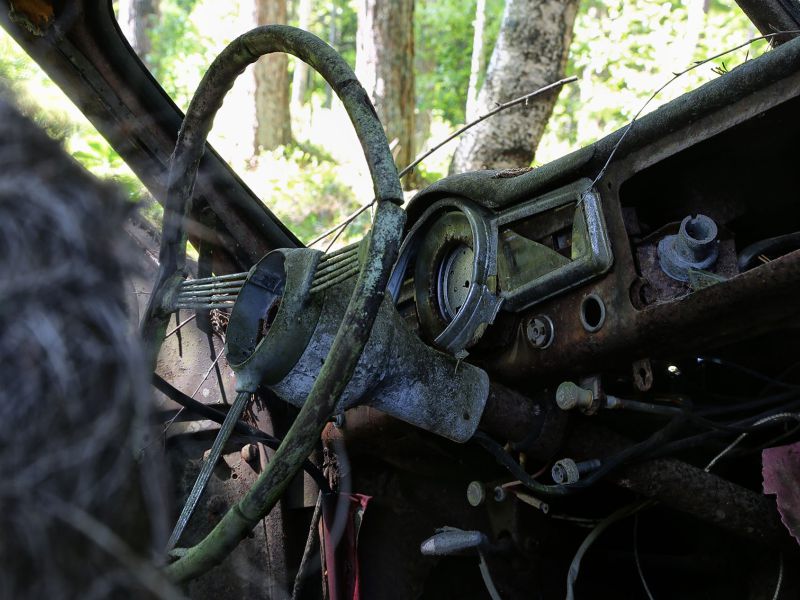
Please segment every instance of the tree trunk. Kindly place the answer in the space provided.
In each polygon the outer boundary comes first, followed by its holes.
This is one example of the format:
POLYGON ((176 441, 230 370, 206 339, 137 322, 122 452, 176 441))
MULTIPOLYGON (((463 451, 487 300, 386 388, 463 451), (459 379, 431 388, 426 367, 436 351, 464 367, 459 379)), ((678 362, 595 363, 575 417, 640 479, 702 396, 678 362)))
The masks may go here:
MULTIPOLYGON (((303 103, 307 88, 309 71, 308 65, 302 61, 298 59, 295 63, 294 71, 292 80, 291 101, 292 107, 300 107, 303 103)), ((309 30, 310 26, 311 10, 311 0, 300 0, 298 10, 298 28, 305 30, 309 30)))
POLYGON ((478 95, 478 80, 483 69, 483 53, 485 18, 485 8, 486 0, 477 0, 475 16, 473 23, 474 32, 470 70, 470 75, 467 94, 466 109, 466 117, 467 121, 473 120, 479 116, 477 103, 478 95))
MULTIPOLYGON (((255 91, 256 123, 254 149, 257 154, 261 150, 271 150, 292 141, 289 101, 288 56, 282 53, 274 53, 260 58, 256 63, 254 69, 256 87, 255 91)), ((287 11, 286 0, 256 0, 256 25, 279 24, 287 24, 287 11)))
MULTIPOLYGON (((483 114, 502 103, 531 92, 562 77, 565 70, 574 22, 579 2, 575 0, 507 0, 499 37, 491 58, 484 84, 478 96, 477 113, 483 114)), ((557 92, 523 106, 505 111, 471 129, 462 136, 451 165, 451 173, 486 168, 508 169, 530 166, 557 97, 557 92)))
MULTIPOLYGON (((337 40, 337 22, 338 12, 336 0, 331 0, 329 8, 328 37, 328 43, 331 47, 336 48, 338 47, 337 40)), ((326 96, 325 97, 324 108, 329 109, 332 107, 333 93, 330 86, 326 84, 325 89, 326 96)))
POLYGON ((140 59, 147 64, 147 57, 151 50, 151 44, 148 31, 156 24, 159 13, 159 0, 120 0, 118 7, 118 21, 123 32, 140 59))
MULTIPOLYGON (((413 29, 414 0, 359 0, 356 65, 356 73, 373 101, 390 143, 397 139, 395 154, 397 164, 401 169, 415 158, 414 134, 415 130, 414 42, 413 29)), ((413 182, 406 178, 406 186, 413 186, 413 182)))

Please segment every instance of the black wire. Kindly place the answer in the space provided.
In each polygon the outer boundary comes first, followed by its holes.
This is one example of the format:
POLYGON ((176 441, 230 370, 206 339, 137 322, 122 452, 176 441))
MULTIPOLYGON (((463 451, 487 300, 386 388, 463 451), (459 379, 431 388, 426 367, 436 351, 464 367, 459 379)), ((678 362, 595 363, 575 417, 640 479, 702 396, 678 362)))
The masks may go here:
POLYGON ((500 444, 483 432, 479 431, 472 438, 494 456, 496 460, 524 485, 536 493, 551 496, 564 496, 592 486, 605 476, 627 463, 659 457, 701 445, 715 438, 722 437, 728 433, 751 433, 766 429, 777 424, 772 422, 753 425, 759 419, 794 408, 799 402, 795 401, 774 408, 763 413, 730 423, 718 423, 705 419, 687 411, 674 417, 666 426, 658 430, 641 442, 634 444, 622 451, 603 460, 600 467, 586 477, 572 484, 562 485, 545 485, 533 479, 524 469, 500 444), (714 430, 670 442, 669 438, 688 421, 699 425, 710 426, 714 430))
POLYGON ((800 232, 795 232, 758 241, 744 248, 739 254, 737 265, 740 272, 746 271, 754 267, 758 256, 766 253, 775 254, 775 253, 784 254, 796 250, 800 247, 800 232))
POLYGON ((798 391, 788 391, 783 393, 767 396, 753 400, 741 402, 735 404, 705 408, 697 410, 695 414, 706 417, 709 416, 716 416, 729 414, 767 407, 785 400, 796 398, 798 395, 798 391))
MULTIPOLYGON (((708 419, 697 412, 680 407, 672 406, 667 406, 645 402, 636 401, 618 398, 620 408, 638 412, 660 416, 666 416, 671 417, 682 416, 688 421, 696 425, 716 430, 734 433, 746 433, 750 431, 749 427, 739 425, 735 423, 722 423, 708 419)), ((792 397, 796 396, 796 392, 791 392, 787 397, 792 397)))
POLYGON ((699 362, 708 362, 735 369, 773 385, 788 388, 789 392, 778 394, 729 407, 714 408, 696 412, 692 410, 630 401, 625 401, 629 408, 642 410, 646 408, 645 412, 674 417, 667 425, 644 440, 602 461, 601 466, 588 476, 572 484, 562 485, 546 485, 536 481, 524 469, 499 443, 480 430, 471 438, 493 455, 496 460, 524 485, 536 493, 551 496, 563 496, 588 487, 629 461, 655 458, 698 446, 729 433, 752 433, 775 425, 772 423, 753 424, 756 420, 793 408, 798 400, 774 407, 769 411, 732 422, 722 423, 708 419, 703 415, 722 415, 771 405, 791 397, 796 400, 800 386, 784 382, 724 359, 713 357, 697 357, 699 362), (687 422, 713 430, 670 442, 670 437, 687 422))
POLYGON ((513 457, 496 441, 482 431, 477 431, 471 439, 477 443, 490 453, 500 465, 504 466, 510 473, 524 485, 536 493, 551 496, 560 496, 567 495, 576 491, 571 487, 560 485, 549 485, 543 484, 533 479, 513 457))
POLYGON ((577 482, 585 487, 592 485, 610 473, 626 463, 639 459, 658 447, 666 443, 685 422, 685 415, 680 415, 675 417, 664 427, 658 430, 641 442, 635 444, 603 460, 601 466, 584 479, 577 482))
POLYGON ((524 485, 536 493, 549 496, 564 496, 589 487, 622 465, 647 453, 668 440, 685 421, 684 415, 679 415, 663 428, 657 431, 645 440, 633 445, 603 461, 600 467, 585 478, 571 484, 563 485, 549 485, 543 484, 533 479, 513 457, 497 442, 485 433, 480 431, 476 432, 472 439, 478 443, 493 455, 497 461, 524 485))
MULTIPOLYGON (((657 458, 700 446, 715 439, 724 437, 729 431, 720 429, 713 431, 705 432, 670 442, 648 454, 646 458, 657 458)), ((749 423, 753 423, 765 417, 797 409, 800 404, 797 400, 774 408, 769 411, 737 421, 731 424, 736 426, 742 433, 753 433, 766 429, 779 423, 775 422, 763 423, 759 425, 746 425, 749 423)), ((774 440, 768 443, 774 443, 774 440)))
POLYGON ((762 451, 762 450, 773 447, 786 440, 792 438, 800 432, 800 424, 799 424, 787 431, 751 448, 746 448, 738 451, 734 450, 729 454, 736 456, 742 456, 762 451))
POLYGON ((693 413, 686 413, 687 420, 694 424, 708 428, 717 431, 729 433, 749 433, 753 431, 753 427, 745 425, 720 423, 720 422, 710 420, 693 413))
MULTIPOLYGON (((174 401, 195 414, 217 423, 222 424, 225 418, 225 413, 196 400, 183 393, 154 372, 152 382, 154 387, 174 401)), ((234 431, 244 437, 261 442, 266 446, 274 450, 280 446, 282 440, 247 424, 239 419, 234 426, 234 431)), ((311 477, 323 493, 328 494, 332 492, 327 479, 319 468, 308 460, 305 460, 302 466, 304 471, 311 477)))
POLYGON ((800 385, 788 383, 774 378, 750 368, 728 360, 717 357, 703 357, 701 356, 696 358, 699 363, 709 363, 736 370, 751 377, 755 378, 775 386, 781 387, 785 389, 800 391, 800 385))
POLYGON ((618 398, 619 408, 626 410, 655 415, 673 417, 679 414, 683 414, 687 412, 686 408, 679 406, 671 406, 641 401, 618 398))

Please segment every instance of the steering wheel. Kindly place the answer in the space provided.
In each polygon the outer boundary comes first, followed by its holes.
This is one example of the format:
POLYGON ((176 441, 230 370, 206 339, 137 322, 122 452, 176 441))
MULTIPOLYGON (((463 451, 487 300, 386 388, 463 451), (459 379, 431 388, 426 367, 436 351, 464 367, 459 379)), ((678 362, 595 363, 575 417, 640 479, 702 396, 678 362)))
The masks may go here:
MULTIPOLYGON (((262 55, 277 52, 292 54, 319 72, 342 101, 359 138, 370 172, 377 204, 365 259, 340 327, 313 387, 280 447, 248 493, 231 508, 207 537, 166 568, 168 576, 176 582, 184 582, 201 574, 220 562, 272 508, 313 447, 351 377, 367 341, 384 294, 391 268, 396 260, 405 221, 405 213, 400 207, 403 196, 397 172, 381 123, 367 94, 344 59, 321 39, 300 29, 281 25, 270 25, 251 30, 231 42, 212 63, 195 93, 184 118, 170 164, 157 276, 140 328, 150 366, 154 367, 175 303, 174 298, 183 279, 186 261, 186 232, 184 226, 207 136, 224 98, 241 72, 262 55)), ((232 423, 237 420, 247 398, 238 397, 229 413, 232 423)), ((225 433, 227 417, 215 445, 225 433)))

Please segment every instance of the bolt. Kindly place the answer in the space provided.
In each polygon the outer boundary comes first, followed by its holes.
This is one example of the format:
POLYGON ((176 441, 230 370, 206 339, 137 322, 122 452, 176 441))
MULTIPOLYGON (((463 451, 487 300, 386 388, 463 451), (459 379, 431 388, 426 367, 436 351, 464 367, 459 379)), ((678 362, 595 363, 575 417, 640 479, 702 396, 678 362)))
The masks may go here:
POLYGON ((241 452, 241 457, 244 461, 249 463, 255 461, 259 456, 259 452, 258 448, 256 444, 247 444, 242 447, 241 452))
POLYGON ((544 315, 537 315, 530 320, 526 327, 527 338, 535 348, 544 349, 550 346, 554 338, 554 327, 550 318, 544 315))
POLYGON ((500 486, 494 487, 494 500, 497 502, 501 502, 505 501, 507 497, 507 493, 505 489, 500 486))
POLYGON ((556 404, 564 411, 572 410, 578 408, 585 410, 591 409, 594 401, 594 397, 592 391, 580 387, 574 383, 568 381, 560 384, 557 389, 556 394, 556 404))
POLYGON ((467 499, 469 504, 474 507, 478 507, 484 503, 486 498, 486 491, 484 485, 479 481, 471 481, 467 488, 467 499))
POLYGON ((563 485, 572 484, 580 480, 581 476, 596 470, 601 466, 601 461, 594 459, 576 463, 573 459, 565 458, 556 462, 551 469, 551 477, 556 484, 563 485))

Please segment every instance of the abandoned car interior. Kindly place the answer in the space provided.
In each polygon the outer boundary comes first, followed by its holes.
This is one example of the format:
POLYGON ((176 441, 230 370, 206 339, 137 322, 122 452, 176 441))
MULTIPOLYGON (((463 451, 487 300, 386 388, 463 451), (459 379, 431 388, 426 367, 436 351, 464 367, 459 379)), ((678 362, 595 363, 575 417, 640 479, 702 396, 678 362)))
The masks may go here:
MULTIPOLYGON (((372 104, 347 63, 324 41, 295 27, 271 25, 244 32, 211 63, 184 116, 122 37, 110 0, 1 1, 0 23, 86 115, 164 207, 163 230, 152 238, 158 256, 132 284, 148 289, 134 304, 158 422, 173 421, 162 440, 170 501, 161 509, 169 530, 154 562, 159 576, 190 598, 460 599, 465 598, 800 598, 800 450, 800 168, 800 40, 794 34, 772 35, 773 48, 596 142, 535 169, 474 171, 444 177, 405 202, 392 153, 372 104), (205 141, 234 79, 261 55, 274 52, 293 54, 321 74, 343 103, 363 150, 375 190, 371 230, 363 240, 328 252, 305 247, 205 141), (189 394, 214 369, 220 384, 200 400, 189 394)), ((800 6, 795 2, 737 2, 763 35, 800 29, 800 6)))

